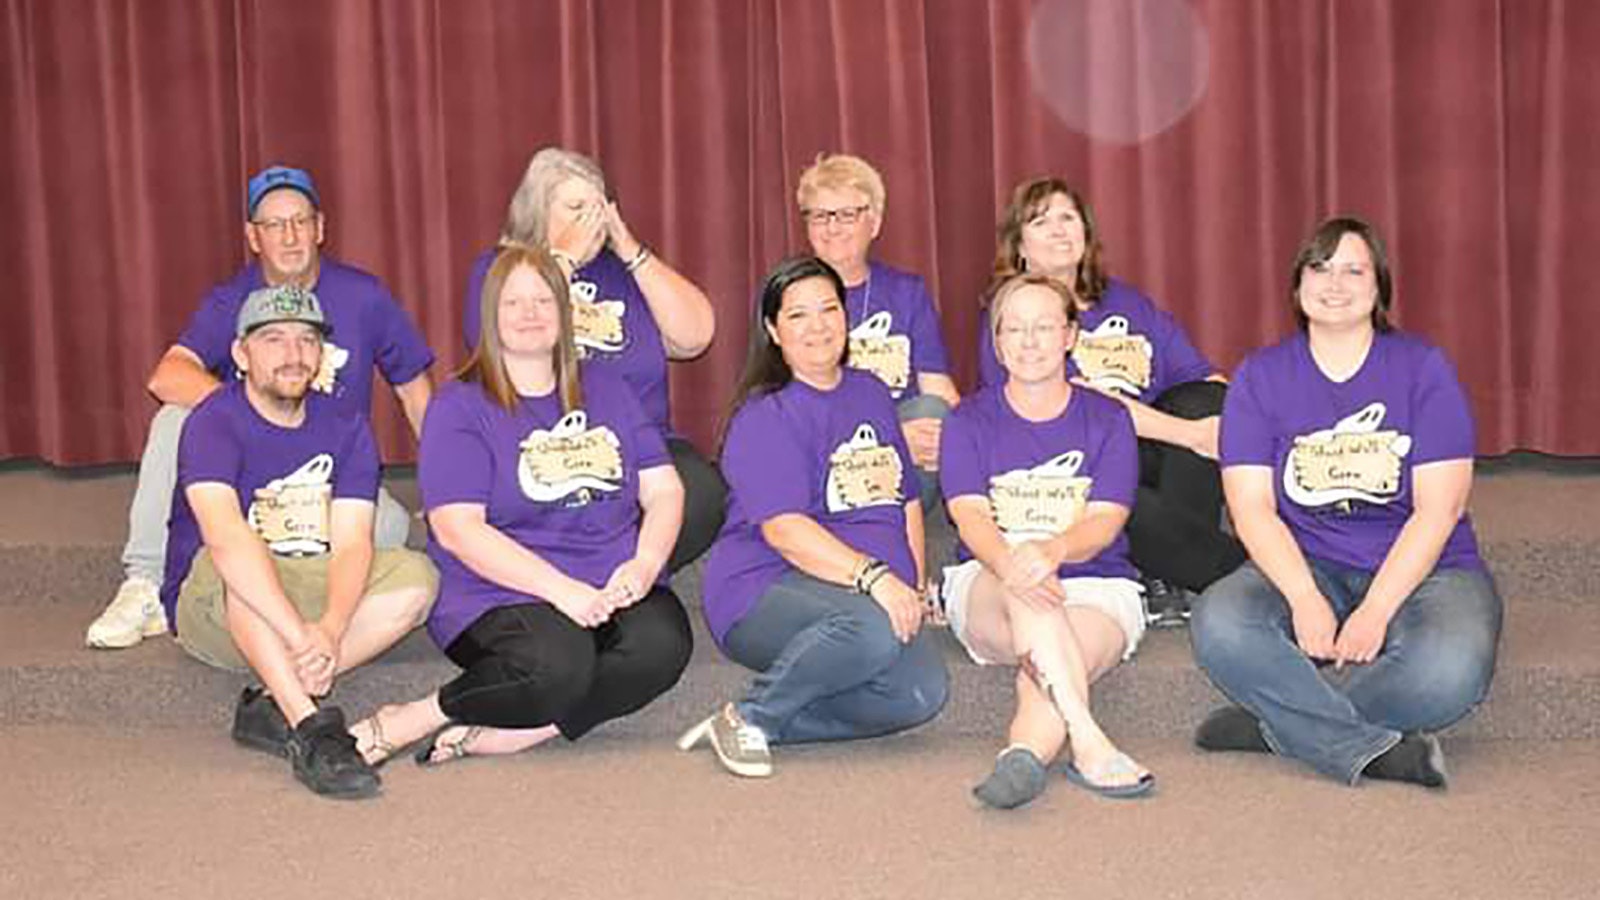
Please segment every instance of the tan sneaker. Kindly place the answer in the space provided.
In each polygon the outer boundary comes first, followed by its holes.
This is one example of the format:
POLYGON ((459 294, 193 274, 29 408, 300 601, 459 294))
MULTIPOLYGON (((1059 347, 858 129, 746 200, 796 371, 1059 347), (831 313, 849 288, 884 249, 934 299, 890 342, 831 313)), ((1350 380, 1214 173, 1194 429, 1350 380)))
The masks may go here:
POLYGON ((159 635, 169 631, 166 616, 160 600, 158 586, 148 579, 140 576, 130 576, 124 580, 111 602, 98 618, 87 629, 85 641, 91 647, 105 649, 118 649, 134 646, 145 638, 159 635))
POLYGON ((708 737, 720 762, 731 773, 745 777, 768 777, 773 773, 771 755, 766 736, 760 728, 745 722, 731 701, 717 713, 688 730, 677 742, 681 750, 689 750, 708 737))

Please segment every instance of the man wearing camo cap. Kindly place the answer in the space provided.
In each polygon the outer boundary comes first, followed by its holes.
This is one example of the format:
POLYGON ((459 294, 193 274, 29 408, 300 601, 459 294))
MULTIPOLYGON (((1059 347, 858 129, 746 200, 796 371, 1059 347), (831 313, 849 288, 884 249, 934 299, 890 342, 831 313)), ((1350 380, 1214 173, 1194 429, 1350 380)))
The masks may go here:
POLYGON ((200 661, 224 669, 253 672, 264 686, 246 688, 234 712, 233 738, 246 747, 289 758, 295 776, 318 794, 340 798, 370 797, 379 791, 379 777, 358 753, 339 707, 317 703, 331 691, 335 676, 382 653, 425 619, 437 589, 437 574, 425 555, 405 549, 374 550, 372 537, 380 464, 368 422, 314 386, 328 349, 339 337, 314 293, 290 283, 251 290, 239 309, 229 355, 240 377, 209 393, 185 420, 179 444, 177 487, 172 507, 161 603, 182 647, 200 661))

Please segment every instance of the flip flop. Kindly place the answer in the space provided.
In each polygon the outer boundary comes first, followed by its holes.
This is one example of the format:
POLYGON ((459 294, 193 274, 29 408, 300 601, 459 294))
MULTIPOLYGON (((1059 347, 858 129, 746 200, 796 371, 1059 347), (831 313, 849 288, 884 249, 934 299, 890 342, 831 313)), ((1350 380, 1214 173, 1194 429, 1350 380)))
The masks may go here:
POLYGON ((452 723, 431 736, 436 739, 430 740, 415 753, 414 760, 421 767, 434 767, 472 756, 469 746, 485 729, 481 726, 467 726, 458 738, 447 741, 437 737, 452 727, 457 727, 458 723, 452 723))
POLYGON ((1063 776, 1071 783, 1100 796, 1115 799, 1133 799, 1148 795, 1155 785, 1155 775, 1146 771, 1134 782, 1123 784, 1107 784, 1106 779, 1114 776, 1138 773, 1140 769, 1127 754, 1119 752, 1102 765, 1087 773, 1081 771, 1070 761, 1062 767, 1063 776))

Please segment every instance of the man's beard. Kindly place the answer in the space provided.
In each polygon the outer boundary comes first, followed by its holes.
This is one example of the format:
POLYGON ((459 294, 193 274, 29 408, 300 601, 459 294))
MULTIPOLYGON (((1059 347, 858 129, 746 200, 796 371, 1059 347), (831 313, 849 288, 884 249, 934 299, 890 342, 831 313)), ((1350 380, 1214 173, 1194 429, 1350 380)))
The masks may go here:
POLYGON ((264 398, 284 408, 292 408, 299 405, 308 394, 315 372, 308 367, 300 365, 278 367, 272 373, 272 377, 258 389, 264 398), (280 379, 280 375, 291 375, 295 373, 304 373, 297 383, 286 384, 280 379))

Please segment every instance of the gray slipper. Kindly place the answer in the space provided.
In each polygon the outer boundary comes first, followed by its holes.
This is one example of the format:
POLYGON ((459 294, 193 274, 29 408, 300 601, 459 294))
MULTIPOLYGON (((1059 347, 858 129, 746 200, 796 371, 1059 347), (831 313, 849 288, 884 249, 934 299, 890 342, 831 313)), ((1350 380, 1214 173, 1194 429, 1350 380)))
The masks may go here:
POLYGON ((1030 802, 1043 792, 1048 781, 1046 768, 1034 753, 1025 747, 1013 746, 1002 752, 996 759, 994 770, 984 781, 972 789, 972 793, 987 806, 999 809, 1012 809, 1030 802))

